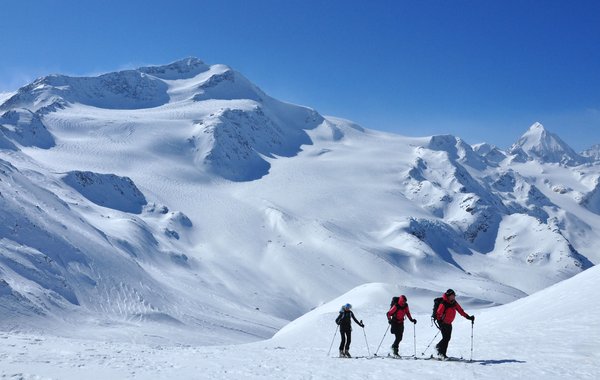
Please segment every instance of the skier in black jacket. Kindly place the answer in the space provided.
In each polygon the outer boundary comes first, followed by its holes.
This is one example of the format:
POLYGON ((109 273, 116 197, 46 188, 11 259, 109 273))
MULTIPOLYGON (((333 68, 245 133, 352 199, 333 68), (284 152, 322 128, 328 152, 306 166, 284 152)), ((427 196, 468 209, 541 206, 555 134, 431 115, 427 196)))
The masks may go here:
POLYGON ((346 357, 350 358, 351 356, 349 352, 349 349, 351 341, 351 317, 355 323, 364 329, 364 325, 362 321, 358 321, 351 310, 352 306, 350 304, 346 304, 340 309, 339 315, 336 319, 336 324, 339 325, 339 328, 341 336, 341 342, 339 348, 339 357, 346 357))

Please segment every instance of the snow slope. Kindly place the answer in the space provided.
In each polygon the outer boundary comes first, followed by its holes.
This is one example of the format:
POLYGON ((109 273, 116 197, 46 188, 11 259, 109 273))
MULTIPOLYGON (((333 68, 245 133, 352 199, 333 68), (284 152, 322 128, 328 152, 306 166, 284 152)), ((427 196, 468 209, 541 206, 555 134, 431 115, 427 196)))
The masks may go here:
POLYGON ((0 104, 2 103, 14 95, 14 93, 8 92, 0 92, 0 104))
POLYGON ((197 378, 206 379, 268 378, 287 379, 333 379, 342 376, 349 379, 381 379, 401 371, 403 376, 413 379, 445 379, 450 372, 453 378, 470 379, 514 379, 543 377, 549 379, 594 379, 600 369, 598 303, 594 302, 596 289, 600 288, 600 271, 595 267, 556 285, 507 305, 483 309, 474 309, 476 302, 458 295, 465 309, 477 317, 473 332, 474 346, 471 363, 470 336, 470 323, 458 316, 448 351, 452 357, 464 357, 464 362, 407 359, 399 361, 385 357, 393 340, 388 332, 378 353, 380 358, 339 359, 334 357, 340 334, 335 335, 333 354, 327 355, 335 330, 334 319, 340 304, 352 301, 356 315, 366 323, 364 333, 355 326, 351 351, 355 356, 368 356, 374 354, 386 330, 385 310, 382 306, 390 294, 406 294, 414 316, 419 321, 413 330, 408 321, 400 348, 404 356, 414 355, 416 342, 417 358, 428 357, 431 347, 425 355, 421 354, 435 335, 435 329, 427 322, 432 295, 419 289, 392 287, 381 284, 370 284, 359 287, 295 320, 270 340, 245 345, 208 347, 149 345, 136 342, 122 342, 69 339, 46 336, 0 333, 4 348, 0 368, 3 376, 18 376, 24 379, 48 378, 73 379, 84 377, 91 379, 120 378, 143 379, 197 378))
POLYGON ((183 343, 208 345, 250 342, 268 338, 292 320, 363 284, 382 283, 383 289, 415 288, 428 297, 452 286, 478 305, 506 304, 578 274, 599 261, 600 225, 598 188, 599 164, 583 162, 537 123, 521 139, 517 149, 505 152, 486 144, 473 147, 460 138, 447 135, 411 138, 369 130, 343 119, 321 115, 315 110, 274 100, 233 69, 191 58, 169 64, 82 78, 55 75, 39 79, 15 93, 0 106, 0 178, 1 226, 0 233, 0 279, 6 283, 0 318, 1 330, 52 334, 81 339, 96 330, 105 339, 174 345, 183 343))

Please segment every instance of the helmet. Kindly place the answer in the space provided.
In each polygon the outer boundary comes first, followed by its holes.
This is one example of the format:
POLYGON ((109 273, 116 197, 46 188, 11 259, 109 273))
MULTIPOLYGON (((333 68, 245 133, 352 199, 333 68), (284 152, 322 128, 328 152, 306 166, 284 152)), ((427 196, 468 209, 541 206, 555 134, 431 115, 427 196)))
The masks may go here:
POLYGON ((447 296, 455 295, 455 293, 453 289, 448 289, 445 293, 446 297, 447 296))
POLYGON ((352 309, 352 305, 348 303, 344 305, 343 308, 346 309, 352 309))

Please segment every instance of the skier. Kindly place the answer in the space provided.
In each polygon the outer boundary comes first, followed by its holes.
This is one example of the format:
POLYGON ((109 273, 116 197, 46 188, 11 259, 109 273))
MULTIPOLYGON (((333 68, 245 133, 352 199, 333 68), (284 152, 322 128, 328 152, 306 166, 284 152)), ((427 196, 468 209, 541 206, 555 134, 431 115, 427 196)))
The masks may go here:
POLYGON ((339 356, 343 357, 352 358, 349 352, 349 348, 351 343, 351 317, 360 327, 364 328, 364 325, 362 321, 358 321, 351 310, 352 307, 349 303, 342 306, 339 315, 336 319, 336 323, 339 327, 341 338, 341 342, 339 348, 339 356))
POLYGON ((391 307, 387 314, 389 324, 391 325, 391 333, 395 335, 395 339, 392 347, 394 356, 399 356, 398 352, 399 346, 403 336, 404 328, 404 320, 406 316, 412 323, 416 324, 417 320, 412 318, 407 302, 407 298, 402 294, 398 299, 397 303, 391 307))
POLYGON ((455 317, 457 310, 459 314, 473 322, 475 318, 474 316, 469 316, 455 299, 456 296, 454 290, 449 289, 443 294, 442 301, 437 308, 436 317, 437 323, 442 335, 441 341, 437 343, 436 348, 438 353, 438 357, 443 360, 447 360, 447 349, 452 333, 452 323, 455 317))

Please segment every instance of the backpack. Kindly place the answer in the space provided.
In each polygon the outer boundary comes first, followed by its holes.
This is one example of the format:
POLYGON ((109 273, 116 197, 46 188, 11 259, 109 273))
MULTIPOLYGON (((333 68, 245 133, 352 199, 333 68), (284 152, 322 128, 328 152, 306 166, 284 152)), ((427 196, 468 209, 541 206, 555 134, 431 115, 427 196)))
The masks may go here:
MULTIPOLYGON (((400 297, 396 296, 397 297, 393 297, 390 306, 390 310, 395 306, 397 311, 398 309, 402 310, 408 308, 408 304, 406 303, 402 306, 401 307, 398 303, 400 297)), ((390 319, 395 320, 395 314, 396 316, 395 312, 390 319)), ((386 314, 387 316, 387 313, 386 314)))
POLYGON ((408 305, 409 304, 405 302, 404 306, 401 306, 398 304, 400 297, 398 296, 394 297, 393 297, 391 302, 390 307, 391 308, 395 306, 400 309, 405 309, 408 305))
POLYGON ((437 320, 437 311, 439 307, 440 304, 444 302, 443 297, 439 297, 434 299, 434 304, 431 318, 433 319, 431 320, 437 320))

